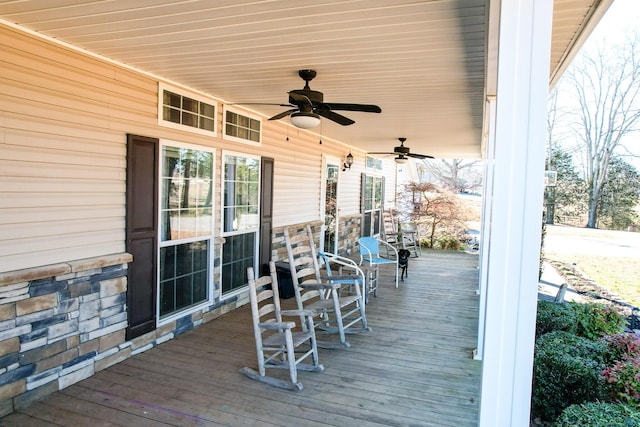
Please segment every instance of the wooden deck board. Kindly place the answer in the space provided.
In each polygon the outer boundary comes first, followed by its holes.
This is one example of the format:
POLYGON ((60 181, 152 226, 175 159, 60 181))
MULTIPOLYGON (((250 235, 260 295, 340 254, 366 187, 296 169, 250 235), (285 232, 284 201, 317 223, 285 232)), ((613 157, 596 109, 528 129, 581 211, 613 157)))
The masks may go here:
POLYGON ((50 425, 59 425, 63 426, 68 425, 81 426, 112 427, 117 425, 108 421, 99 419, 89 415, 67 410, 54 405, 52 402, 39 402, 24 409, 25 414, 37 417, 50 425))
MULTIPOLYGON (((177 337, 159 346, 124 361, 1 420, 1 426, 28 425, 99 425, 254 426, 476 426, 478 419, 481 364, 470 357, 477 341, 478 313, 478 298, 475 293, 478 284, 477 255, 426 251, 421 257, 410 259, 409 277, 395 289, 389 267, 382 271, 382 284, 378 297, 371 297, 366 309, 371 332, 347 335, 351 348, 332 350, 320 349, 320 361, 327 367, 324 373, 298 372, 305 389, 298 392, 282 390, 245 378, 238 370, 245 365, 255 368, 256 361, 249 307, 244 307, 177 337)), ((286 378, 288 371, 270 371, 270 375, 286 378)), ((319 334, 319 339, 336 340, 335 336, 319 334)), ((285 300, 284 305, 292 305, 294 300, 285 300)))

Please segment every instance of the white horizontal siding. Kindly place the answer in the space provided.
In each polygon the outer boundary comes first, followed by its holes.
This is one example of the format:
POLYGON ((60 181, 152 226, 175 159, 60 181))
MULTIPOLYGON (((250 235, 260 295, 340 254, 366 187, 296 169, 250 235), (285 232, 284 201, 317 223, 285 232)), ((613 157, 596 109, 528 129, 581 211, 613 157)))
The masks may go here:
POLYGON ((2 137, 0 147, 0 198, 4 201, 0 207, 0 271, 8 271, 124 251, 126 156, 126 135, 121 129, 133 121, 155 123, 156 100, 155 81, 135 77, 123 78, 125 73, 113 66, 43 42, 3 28, 0 32, 3 41, 0 59, 0 113, 2 117, 2 137))
MULTIPOLYGON (((214 148, 218 157, 222 149, 274 158, 274 227, 320 220, 322 165, 323 154, 342 160, 350 150, 357 160, 351 170, 340 173, 340 215, 358 214, 360 207, 360 174, 364 169, 364 153, 321 137, 321 127, 311 133, 289 126, 286 121, 264 121, 261 146, 245 144, 160 126, 157 120, 157 81, 145 76, 0 26, 0 198, 0 272, 120 252, 125 250, 126 134, 131 133, 214 148)), ((220 176, 222 163, 218 158, 215 191, 215 213, 220 213, 220 176)), ((222 124, 222 104, 217 104, 218 123, 222 124)))

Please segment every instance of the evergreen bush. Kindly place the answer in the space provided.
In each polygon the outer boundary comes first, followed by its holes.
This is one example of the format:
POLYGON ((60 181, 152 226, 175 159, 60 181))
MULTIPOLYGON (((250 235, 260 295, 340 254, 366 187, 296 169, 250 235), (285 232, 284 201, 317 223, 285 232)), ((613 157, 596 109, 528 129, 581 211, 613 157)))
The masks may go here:
POLYGON ((576 427, 580 426, 601 427, 623 426, 626 427, 640 427, 640 413, 633 408, 625 404, 613 403, 590 402, 582 404, 574 404, 565 409, 553 425, 555 427, 576 427))
POLYGON ((560 304, 548 301, 540 300, 538 304, 536 324, 536 337, 538 337, 552 331, 567 331, 575 334, 577 331, 577 325, 575 313, 572 305, 564 303, 560 304))
POLYGON ((438 244, 441 249, 446 250, 459 250, 461 246, 460 240, 458 238, 452 237, 446 237, 446 236, 438 239, 438 244))
POLYGON ((535 346, 532 400, 532 410, 534 417, 539 417, 548 421, 554 420, 568 405, 579 403, 600 400, 604 393, 603 389, 604 381, 601 373, 604 367, 604 359, 607 347, 603 341, 593 341, 566 331, 553 331, 539 337, 535 346))
POLYGON ((611 307, 606 306, 603 304, 589 303, 585 304, 575 303, 570 303, 575 311, 577 324, 577 334, 592 340, 596 340, 605 336, 617 334, 622 332, 626 323, 624 316, 617 312, 611 307))
POLYGON ((604 336, 616 334, 622 332, 626 321, 624 317, 613 309, 602 304, 569 302, 560 304, 546 301, 539 301, 536 324, 536 336, 538 337, 546 333, 559 330, 567 331, 592 340, 596 340, 604 336))

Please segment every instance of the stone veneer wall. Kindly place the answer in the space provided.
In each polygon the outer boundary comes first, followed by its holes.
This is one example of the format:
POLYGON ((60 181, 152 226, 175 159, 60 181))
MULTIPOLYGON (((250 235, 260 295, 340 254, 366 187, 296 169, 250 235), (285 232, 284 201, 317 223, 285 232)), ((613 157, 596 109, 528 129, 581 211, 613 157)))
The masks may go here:
POLYGON ((127 267, 132 258, 130 254, 124 253, 4 273, 0 273, 0 417, 88 377, 95 373, 138 353, 145 351, 178 335, 247 303, 249 297, 243 294, 216 304, 163 325, 153 331, 129 341, 124 340, 127 323, 126 301, 127 279, 127 267))
POLYGON ((338 255, 345 256, 353 256, 358 253, 357 242, 361 235, 361 229, 362 215, 358 214, 351 216, 341 218, 342 223, 339 229, 339 245, 338 255))
MULTIPOLYGON (((284 227, 274 227, 272 230, 272 260, 276 262, 281 261, 288 261, 287 251, 284 236, 284 227)), ((298 224, 288 225, 290 234, 304 232, 307 223, 302 223, 298 224)), ((316 240, 316 246, 319 232, 320 232, 322 223, 318 221, 308 223, 310 224, 316 240)))
MULTIPOLYGON (((360 236, 360 226, 362 217, 360 214, 347 217, 341 217, 341 223, 339 229, 339 246, 338 254, 344 256, 351 256, 357 253, 356 243, 360 236)), ((274 227, 272 231, 273 235, 272 248, 272 259, 275 261, 287 261, 288 257, 284 237, 284 227, 274 227)), ((315 221, 310 223, 315 239, 316 246, 318 244, 319 234, 321 230, 322 222, 315 221)), ((303 232, 307 223, 287 225, 291 233, 303 232)))

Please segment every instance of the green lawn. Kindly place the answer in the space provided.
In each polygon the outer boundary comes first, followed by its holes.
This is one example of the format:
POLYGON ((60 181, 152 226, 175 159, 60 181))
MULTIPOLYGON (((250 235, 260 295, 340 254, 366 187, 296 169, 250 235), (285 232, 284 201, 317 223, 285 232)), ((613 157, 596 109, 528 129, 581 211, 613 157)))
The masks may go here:
MULTIPOLYGON (((604 248, 601 253, 585 251, 568 251, 564 248, 549 248, 545 246, 545 258, 570 264, 575 263, 578 268, 601 286, 609 290, 634 306, 640 307, 640 255, 634 248, 622 255, 609 253, 604 248)), ((614 233, 618 233, 618 239, 621 232, 608 232, 601 230, 593 230, 581 228, 549 227, 546 234, 553 233, 565 236, 569 234, 578 238, 591 235, 598 239, 615 239, 614 233)), ((628 233, 627 238, 640 239, 640 233, 628 233)))

